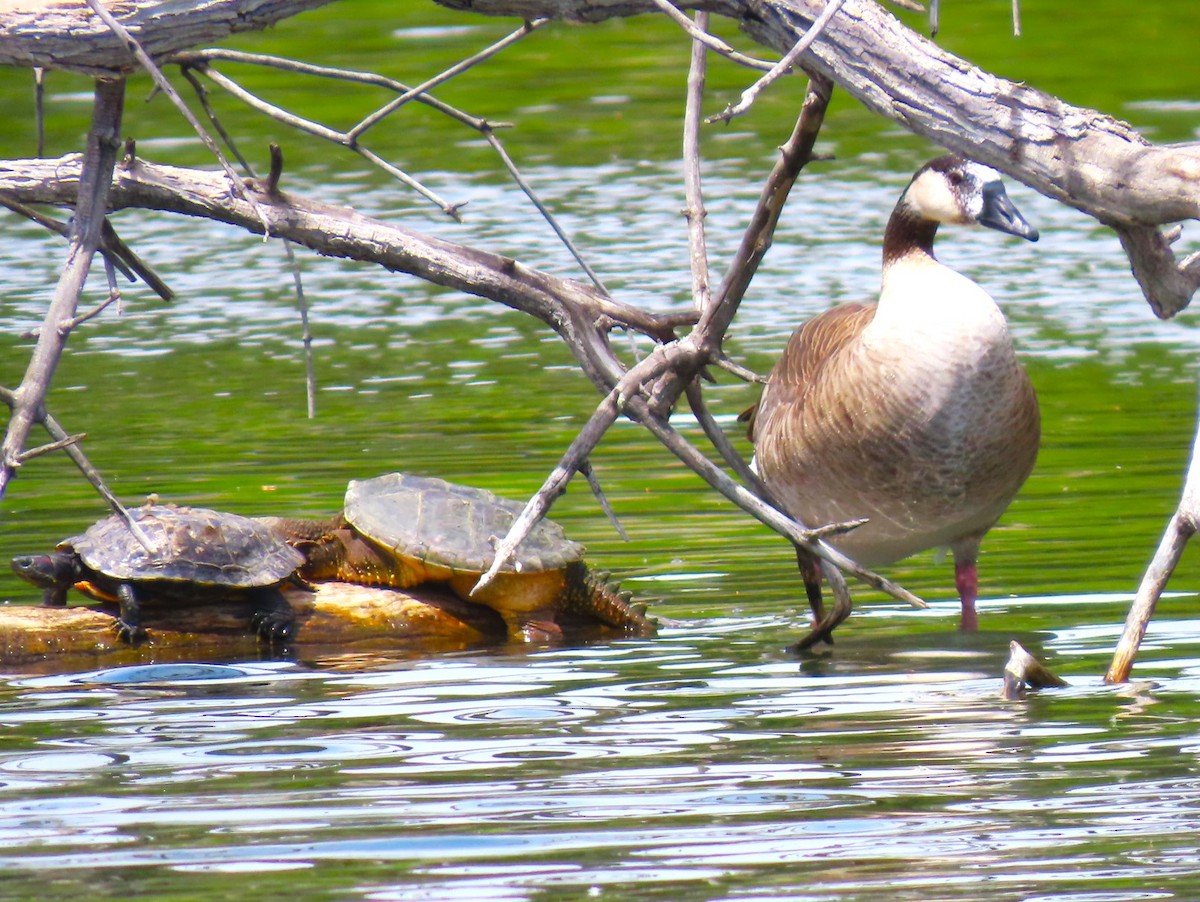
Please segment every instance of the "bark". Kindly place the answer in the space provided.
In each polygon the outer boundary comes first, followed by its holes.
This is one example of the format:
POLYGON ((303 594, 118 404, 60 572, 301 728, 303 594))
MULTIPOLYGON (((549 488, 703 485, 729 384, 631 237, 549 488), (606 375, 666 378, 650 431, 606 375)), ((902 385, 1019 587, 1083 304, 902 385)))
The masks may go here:
MULTIPOLYGON (((94 666, 210 658, 253 658, 256 654, 291 654, 306 658, 331 652, 398 651, 426 653, 506 642, 505 622, 491 608, 465 602, 431 585, 404 591, 334 582, 319 583, 314 593, 298 589, 284 590, 297 619, 296 634, 286 649, 267 649, 251 635, 246 605, 214 604, 183 608, 144 607, 143 621, 150 638, 136 648, 129 648, 113 636, 114 608, 97 604, 64 608, 36 606, 0 606, 0 668, 68 672, 94 666)), ((560 622, 569 640, 623 635, 599 622, 575 620, 560 622)))
MULTIPOLYGON (((1128 124, 1093 110, 1073 106, 1030 86, 996 77, 947 52, 908 28, 871 0, 848 0, 801 58, 801 66, 829 78, 875 112, 936 143, 994 167, 1046 195, 1089 214, 1118 231, 1136 277, 1156 316, 1170 317, 1185 307, 1200 284, 1200 256, 1176 262, 1168 241, 1154 226, 1200 217, 1200 146, 1153 146, 1128 124)), ((734 19, 754 40, 781 53, 791 49, 826 6, 825 0, 680 0, 678 7, 702 9, 734 19)), ((551 18, 587 22, 657 11, 655 0, 435 0, 443 6, 485 14, 551 18)))
MULTIPOLYGON (((139 68, 133 52, 80 0, 0 0, 0 65, 70 70, 95 75, 109 75, 139 68)), ((260 30, 303 11, 327 4, 332 0, 206 0, 184 3, 161 0, 136 0, 105 5, 151 56, 157 58, 238 32, 260 30)))
POLYGON ((1121 635, 1105 678, 1106 683, 1122 683, 1128 679, 1136 656, 1158 602, 1183 554, 1185 547, 1200 527, 1200 427, 1199 425, 1179 505, 1167 525, 1158 547, 1144 574, 1130 609, 1121 635))

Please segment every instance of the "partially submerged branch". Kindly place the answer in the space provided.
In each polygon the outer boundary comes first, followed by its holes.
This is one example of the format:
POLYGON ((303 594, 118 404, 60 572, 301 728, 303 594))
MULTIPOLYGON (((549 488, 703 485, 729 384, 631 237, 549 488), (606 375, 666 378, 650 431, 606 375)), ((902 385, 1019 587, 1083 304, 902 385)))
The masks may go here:
POLYGON ((1119 683, 1127 681, 1135 658, 1159 599, 1180 560, 1188 542, 1200 528, 1200 425, 1198 425, 1193 451, 1179 505, 1167 524, 1159 545, 1145 572, 1127 616, 1124 628, 1105 678, 1106 683, 1119 683))

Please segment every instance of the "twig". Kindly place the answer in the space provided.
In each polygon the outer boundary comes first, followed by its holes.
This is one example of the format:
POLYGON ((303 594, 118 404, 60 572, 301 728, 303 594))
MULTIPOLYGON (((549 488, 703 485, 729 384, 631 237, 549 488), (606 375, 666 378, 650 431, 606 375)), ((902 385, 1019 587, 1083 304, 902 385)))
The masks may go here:
POLYGON ((23 464, 33 458, 62 449, 70 445, 74 445, 86 438, 86 433, 77 433, 56 441, 23 451, 18 457, 19 463, 23 464))
MULTIPOLYGON (((144 283, 164 300, 170 302, 174 297, 174 293, 124 242, 106 218, 102 230, 102 243, 100 250, 106 260, 116 267, 131 282, 140 277, 144 283)), ((41 213, 0 193, 0 205, 65 238, 69 236, 70 228, 68 224, 41 213)))
POLYGON ((771 69, 774 64, 768 61, 758 59, 742 54, 723 41, 708 32, 707 12, 697 12, 697 18, 695 23, 668 0, 653 0, 656 6, 690 35, 693 41, 704 45, 731 61, 747 67, 766 71, 771 69), (701 14, 705 17, 704 23, 699 22, 701 14))
MULTIPOLYGON (((309 419, 315 418, 315 404, 316 384, 312 345, 313 341, 308 314, 308 307, 299 264, 290 242, 285 239, 280 239, 292 277, 301 323, 306 379, 306 411, 309 419)), ((244 170, 252 178, 256 177, 254 170, 220 120, 208 100, 207 91, 195 76, 191 68, 184 66, 181 70, 185 78, 192 86, 203 109, 216 130, 244 170)), ((277 144, 271 143, 269 147, 271 166, 265 192, 272 196, 278 195, 278 187, 283 165, 282 151, 277 144)))
POLYGON ((13 410, 0 451, 0 499, 20 463, 19 457, 45 398, 66 342, 70 322, 74 319, 92 258, 100 246, 102 228, 116 160, 125 86, 125 80, 102 78, 95 81, 95 105, 80 177, 76 208, 66 260, 23 380, 14 397, 13 410))
POLYGON ((401 95, 365 118, 347 132, 352 146, 361 135, 406 103, 491 57, 549 22, 547 17, 526 22, 518 29, 499 41, 470 57, 463 60, 401 95))
MULTIPOLYGON (((213 61, 225 61, 274 68, 289 72, 383 88, 403 95, 412 91, 410 86, 377 73, 316 65, 288 58, 215 48, 175 54, 169 59, 185 69, 193 68, 206 74, 217 71, 205 65, 213 61)), ((486 124, 495 129, 510 128, 512 124, 499 122, 486 122, 434 97, 426 92, 412 99, 481 132, 486 124)), ((343 133, 330 132, 342 136, 339 144, 348 140, 343 133)), ((300 120, 314 125, 310 120, 300 120)))
POLYGON ((35 94, 36 152, 36 156, 41 157, 45 156, 45 128, 44 105, 44 91, 45 69, 41 67, 33 67, 35 94))
POLYGON ((234 194, 248 203, 257 211, 265 227, 268 219, 259 210, 257 202, 245 191, 236 173, 216 143, 181 98, 156 64, 127 29, 104 7, 100 0, 86 0, 90 8, 128 48, 151 77, 157 88, 164 93, 193 129, 224 170, 230 182, 230 187, 234 194))
POLYGON ((589 460, 585 458, 579 465, 579 470, 584 476, 599 506, 619 536, 624 541, 628 541, 629 537, 616 515, 605 494, 589 460))
POLYGON ((730 106, 720 114, 709 118, 708 122, 723 121, 728 122, 733 118, 746 112, 754 102, 760 92, 789 71, 798 58, 809 48, 843 4, 845 0, 829 0, 825 8, 801 38, 783 58, 765 75, 743 93, 738 103, 730 106))
POLYGON ((110 289, 108 297, 89 311, 78 315, 59 327, 64 333, 72 330, 79 325, 97 316, 114 303, 120 300, 121 296, 112 279, 110 274, 109 285, 110 289))
POLYGON ((721 355, 714 361, 717 366, 725 370, 745 382, 752 383, 764 384, 768 381, 768 377, 754 372, 724 355, 721 355))
MULTIPOLYGON (((703 196, 700 161, 700 141, 701 107, 705 90, 707 55, 705 44, 697 40, 692 43, 683 129, 683 161, 686 204, 684 214, 687 221, 693 306, 702 315, 711 303, 709 267, 704 226, 706 211, 703 196)), ((701 31, 707 31, 709 19, 708 12, 698 11, 696 15, 696 28, 701 31)))
POLYGON ((669 449, 712 487, 763 523, 842 571, 853 575, 868 585, 917 608, 926 608, 927 604, 918 597, 889 580, 863 567, 816 538, 825 533, 825 529, 811 530, 800 525, 746 490, 727 476, 666 423, 653 416, 640 416, 648 412, 640 398, 629 406, 637 422, 645 426, 669 449))
POLYGON ((1124 628, 1105 678, 1106 683, 1120 683, 1126 681, 1159 599, 1176 567, 1188 542, 1200 527, 1200 424, 1198 424, 1192 455, 1180 501, 1164 532, 1159 545, 1145 572, 1127 616, 1124 628))
POLYGON ((486 126, 483 132, 486 139, 496 152, 508 170, 515 182, 547 222, 598 290, 607 295, 611 294, 600 278, 584 259, 570 238, 519 171, 503 146, 495 136, 490 126, 486 126))

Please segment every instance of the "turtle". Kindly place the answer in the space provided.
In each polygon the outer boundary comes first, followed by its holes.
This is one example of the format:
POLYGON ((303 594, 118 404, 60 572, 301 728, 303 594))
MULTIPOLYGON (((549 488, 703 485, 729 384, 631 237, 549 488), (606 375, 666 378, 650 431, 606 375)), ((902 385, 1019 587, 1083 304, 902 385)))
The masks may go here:
POLYGON ((505 535, 524 506, 483 489, 451 483, 443 479, 404 473, 393 473, 348 483, 343 512, 326 521, 264 517, 278 533, 304 552, 308 560, 299 571, 306 580, 334 580, 405 589, 428 583, 444 583, 461 599, 494 608, 504 620, 510 640, 541 641, 562 638, 557 619, 593 619, 634 635, 650 635, 654 626, 604 574, 592 572, 582 561, 584 546, 567 538, 560 525, 543 518, 517 550, 516 560, 500 571, 494 582, 478 594, 471 594, 479 578, 491 565, 496 537, 505 535))
POLYGON ((134 646, 146 635, 140 621, 142 603, 184 605, 243 599, 252 606, 251 623, 259 637, 270 642, 289 639, 294 627, 293 612, 280 591, 282 584, 299 581, 296 573, 306 558, 270 529, 252 518, 200 508, 153 503, 128 511, 155 551, 149 551, 117 513, 98 521, 79 536, 62 540, 51 553, 14 557, 11 567, 18 576, 43 589, 44 606, 66 606, 68 589, 74 587, 90 597, 120 604, 119 615, 113 628, 119 638, 134 646))

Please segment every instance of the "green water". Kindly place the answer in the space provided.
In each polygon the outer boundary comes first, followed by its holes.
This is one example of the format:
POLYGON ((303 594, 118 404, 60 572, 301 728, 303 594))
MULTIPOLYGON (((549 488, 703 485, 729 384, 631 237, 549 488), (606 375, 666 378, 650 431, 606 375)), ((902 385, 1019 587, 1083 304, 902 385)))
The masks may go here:
MULTIPOLYGON (((554 515, 608 569, 673 622, 658 639, 570 648, 244 662, 189 682, 177 672, 11 673, 0 681, 0 898, 478 899, 1197 899, 1197 729, 1200 634, 1194 553, 1186 556, 1153 623, 1130 688, 1099 685, 1133 589, 1177 498, 1196 423, 1196 316, 1153 320, 1112 234, 1016 185, 1010 194, 1043 235, 1036 246, 988 233, 945 232, 938 253, 1001 300, 1042 402, 1044 442, 1035 474, 983 547, 981 633, 958 635, 950 565, 925 554, 887 571, 933 605, 918 613, 863 589, 830 657, 798 662, 783 650, 804 628, 806 606, 787 545, 713 494, 634 425, 617 423, 592 459, 631 540, 620 542, 580 485, 555 504, 554 515), (1042 656, 1073 685, 1016 703, 999 699, 999 672, 1014 637, 1042 656)), ((75 332, 48 404, 127 502, 147 495, 253 514, 322 514, 336 510, 347 480, 401 468, 476 484, 520 498, 535 490, 599 400, 553 333, 510 310, 360 265, 304 258, 316 340, 317 418, 305 418, 300 334, 280 250, 224 227, 123 212, 116 227, 181 295, 170 307, 134 286, 120 316, 109 313, 75 332)), ((473 114, 516 123, 506 146, 622 299, 664 310, 689 303, 677 152, 686 45, 667 24, 644 17, 592 27, 552 26, 438 93, 473 114)), ((1024 4, 1024 37, 1008 35, 1008 2, 943 3, 943 44, 997 71, 1129 120, 1156 140, 1192 140, 1200 120, 1193 51, 1200 29, 1191 6, 1057 3, 1024 4)), ((820 142, 838 157, 805 173, 726 346, 735 357, 765 372, 795 323, 835 302, 869 297, 878 287, 878 234, 901 185, 934 148, 875 120, 839 92, 820 142)), ((463 225, 451 223, 354 156, 310 141, 222 101, 222 111, 257 161, 273 139, 285 145, 285 187, 502 253, 559 274, 578 275, 572 262, 474 135, 415 110, 373 132, 370 146, 455 201, 469 200, 463 225)), ((421 80, 514 27, 417 4, 353 2, 338 3, 230 45, 421 80)), ((710 247, 719 273, 802 95, 800 79, 778 85, 749 116, 707 135, 710 247)), ((102 516, 103 506, 63 458, 31 461, 0 503, 0 559, 46 547, 102 516)), ((60 261, 62 244, 9 217, 0 257, 0 385, 17 384, 60 261)), ((208 165, 174 113, 135 84, 125 126, 150 160, 208 165)), ((310 116, 345 127, 378 96, 245 71, 246 82, 310 116)), ((51 75, 48 153, 77 150, 88 116, 86 80, 51 75)), ((31 154, 28 77, 5 73, 5 155, 31 154)), ((707 396, 728 430, 756 392, 722 374, 707 396)), ((710 79, 714 112, 747 85, 745 70, 717 64, 710 79)), ((0 601, 31 604, 37 595, 3 570, 0 601)))

